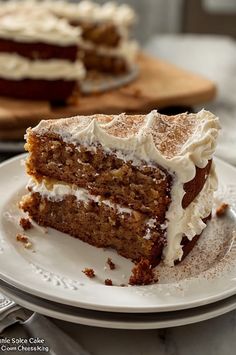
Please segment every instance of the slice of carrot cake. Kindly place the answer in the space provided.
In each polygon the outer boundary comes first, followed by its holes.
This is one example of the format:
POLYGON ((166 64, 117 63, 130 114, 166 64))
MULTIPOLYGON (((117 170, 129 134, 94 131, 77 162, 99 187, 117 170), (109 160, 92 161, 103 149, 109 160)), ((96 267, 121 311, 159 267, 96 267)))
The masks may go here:
POLYGON ((58 120, 45 120, 33 129, 29 128, 26 137, 27 141, 26 148, 29 152, 26 167, 31 179, 28 185, 29 194, 22 198, 21 207, 32 218, 41 225, 50 226, 98 247, 113 247, 122 255, 135 261, 146 259, 154 266, 162 259, 169 266, 182 259, 193 247, 206 225, 207 220, 211 217, 213 194, 217 186, 217 180, 212 159, 215 149, 219 128, 218 118, 208 111, 203 110, 196 114, 185 113, 174 116, 166 116, 153 111, 147 115, 104 115, 80 116, 58 120))

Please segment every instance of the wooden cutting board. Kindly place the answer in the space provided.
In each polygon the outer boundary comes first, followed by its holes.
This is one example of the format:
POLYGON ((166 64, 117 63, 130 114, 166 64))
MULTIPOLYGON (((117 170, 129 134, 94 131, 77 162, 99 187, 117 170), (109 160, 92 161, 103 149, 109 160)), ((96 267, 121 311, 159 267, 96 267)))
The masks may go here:
POLYGON ((125 112, 128 113, 146 113, 152 109, 158 109, 173 106, 193 106, 199 104, 203 104, 213 99, 216 93, 216 88, 214 83, 200 76, 176 67, 171 64, 141 53, 138 60, 140 69, 140 73, 137 79, 133 82, 121 88, 98 94, 77 97, 72 104, 66 106, 56 107, 51 106, 49 102, 39 102, 18 100, 7 98, 0 98, 0 138, 1 140, 22 138, 22 133, 27 127, 36 125, 42 119, 66 117, 81 114, 108 113, 108 114, 125 112))

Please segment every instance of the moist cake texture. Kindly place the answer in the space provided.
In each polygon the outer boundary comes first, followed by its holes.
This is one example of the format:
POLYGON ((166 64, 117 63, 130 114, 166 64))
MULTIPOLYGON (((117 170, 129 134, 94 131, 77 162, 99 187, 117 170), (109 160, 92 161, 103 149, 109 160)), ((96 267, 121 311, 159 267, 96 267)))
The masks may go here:
POLYGON ((212 159, 216 144, 219 127, 218 119, 209 112, 203 110, 196 114, 182 114, 175 116, 160 115, 156 110, 146 115, 122 115, 111 116, 105 115, 79 116, 65 119, 41 121, 35 128, 27 130, 27 141, 26 148, 30 153, 26 163, 27 172, 31 177, 28 187, 30 193, 21 200, 21 207, 32 218, 41 225, 50 226, 98 247, 111 247, 116 249, 120 254, 137 262, 145 259, 154 267, 162 258, 167 265, 172 266, 190 251, 205 227, 211 215, 213 196, 217 183, 212 159))

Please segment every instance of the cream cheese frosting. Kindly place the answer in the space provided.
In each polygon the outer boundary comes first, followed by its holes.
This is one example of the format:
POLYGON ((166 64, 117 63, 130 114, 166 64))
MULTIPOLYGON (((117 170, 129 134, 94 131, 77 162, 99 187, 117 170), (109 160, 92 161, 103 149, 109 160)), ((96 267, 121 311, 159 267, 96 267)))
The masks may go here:
POLYGON ((68 81, 73 80, 82 80, 85 76, 85 70, 83 64, 78 60, 74 62, 69 61, 60 59, 38 60, 33 61, 15 54, 7 53, 0 53, 0 77, 7 79, 16 80, 20 80, 25 78, 32 79, 39 79, 54 80, 59 79, 68 81))
POLYGON ((81 1, 77 3, 70 3, 66 1, 56 0, 58 1, 52 1, 46 0, 41 2, 41 6, 43 6, 57 15, 65 17, 71 20, 84 20, 94 22, 98 22, 109 21, 114 23, 120 26, 131 26, 135 22, 136 18, 135 13, 131 7, 125 4, 121 5, 117 4, 113 2, 107 2, 101 5, 92 1, 86 0, 81 1))
MULTIPOLYGON (((192 124, 192 130, 187 137, 186 141, 181 144, 176 152, 173 156, 169 156, 168 148, 161 148, 161 141, 167 139, 165 132, 161 135, 157 137, 155 125, 166 117, 170 121, 166 124, 173 130, 175 122, 171 122, 171 117, 166 116, 159 114, 155 109, 147 115, 142 117, 137 123, 133 132, 128 125, 128 117, 124 114, 113 116, 111 120, 104 115, 86 116, 74 117, 67 119, 62 119, 59 121, 43 120, 32 130, 39 134, 49 130, 61 136, 63 140, 69 143, 76 144, 94 145, 99 144, 108 152, 118 151, 122 155, 136 164, 141 165, 143 161, 147 164, 151 164, 155 163, 178 175, 183 183, 190 181, 194 178, 196 170, 195 166, 202 168, 206 166, 208 162, 212 157, 215 150, 219 127, 219 122, 218 118, 208 111, 202 110, 196 114, 182 114, 174 117, 191 118, 191 122, 186 120, 187 124, 192 124)), ((172 147, 178 144, 179 139, 175 140, 170 140, 172 147)), ((180 128, 184 130, 184 125, 180 128)))
POLYGON ((212 210, 214 193, 217 189, 218 183, 215 171, 214 163, 212 163, 211 171, 202 190, 186 209, 183 209, 179 203, 181 203, 184 193, 182 184, 177 184, 173 187, 171 195, 172 195, 172 202, 166 215, 167 221, 167 244, 163 252, 165 264, 173 266, 175 260, 181 260, 183 253, 181 241, 184 234, 191 241, 195 235, 200 235, 206 226, 206 225, 202 220, 210 215, 212 210))
POLYGON ((79 41, 79 46, 80 48, 89 50, 90 49, 95 50, 97 54, 100 54, 104 56, 120 57, 124 59, 129 63, 133 63, 137 55, 138 51, 138 44, 135 40, 131 41, 127 40, 122 40, 118 47, 114 47, 98 46, 89 41, 85 41, 81 38, 79 41))
POLYGON ((77 3, 73 3, 68 1, 56 0, 18 0, 1 1, 0 5, 0 13, 19 11, 25 11, 25 10, 36 13, 44 11, 44 14, 49 13, 54 14, 59 17, 63 17, 69 20, 84 20, 92 22, 99 22, 108 21, 120 26, 130 27, 136 20, 136 15, 132 8, 126 4, 119 5, 114 2, 107 2, 104 4, 100 4, 87 0, 83 0, 77 3))
MULTIPOLYGON (((107 199, 102 199, 101 196, 98 196, 90 194, 89 191, 83 188, 79 188, 74 185, 60 182, 58 181, 51 184, 45 179, 40 182, 32 178, 31 178, 26 187, 31 191, 35 193, 39 193, 43 197, 49 200, 56 202, 62 201, 66 196, 75 196, 78 202, 82 202, 86 204, 85 205, 92 201, 96 202, 99 205, 105 205, 114 210, 119 214, 127 214, 131 215, 134 211, 133 209, 121 206, 121 205, 114 203, 107 199)), ((147 218, 145 222, 147 227, 147 231, 143 238, 147 240, 151 238, 151 229, 155 228, 156 219, 151 218, 147 218)))
POLYGON ((32 192, 38 192, 41 196, 53 201, 61 201, 67 195, 71 195, 75 196, 77 200, 82 202, 87 203, 92 200, 100 205, 103 204, 110 208, 115 209, 118 213, 122 214, 126 213, 127 214, 132 214, 133 210, 113 203, 110 200, 102 199, 101 196, 97 196, 90 194, 87 190, 83 188, 79 188, 73 185, 65 184, 66 183, 57 182, 53 184, 49 187, 46 180, 42 180, 41 182, 38 182, 32 179, 31 179, 27 186, 32 192))
MULTIPOLYGON (((112 153, 119 154, 119 159, 129 160, 135 165, 147 164, 152 166, 156 164, 166 169, 173 176, 173 182, 171 190, 171 202, 166 215, 166 230, 167 246, 164 251, 164 262, 170 266, 174 265, 174 261, 180 259, 182 255, 182 248, 180 244, 183 233, 190 239, 205 227, 201 220, 209 212, 204 193, 198 197, 203 205, 203 212, 195 200, 187 209, 182 209, 182 200, 185 193, 184 184, 194 178, 196 173, 196 166, 203 169, 212 158, 215 150, 218 134, 220 127, 218 118, 208 111, 202 110, 196 114, 183 114, 170 117, 161 115, 155 110, 144 116, 137 116, 134 125, 125 114, 114 116, 110 119, 104 115, 77 117, 56 121, 43 121, 32 130, 37 134, 41 134, 47 131, 57 134, 66 142, 77 145, 81 144, 91 147, 100 144, 108 154, 112 153)), ((217 185, 213 166, 205 188, 209 190, 207 198, 211 201, 211 196, 217 185)))
POLYGON ((62 46, 77 45, 81 32, 80 28, 72 26, 64 19, 60 19, 42 10, 37 11, 23 7, 18 12, 11 12, 11 10, 1 18, 0 25, 0 37, 6 39, 14 40, 20 42, 34 43, 39 42, 53 44, 62 46))

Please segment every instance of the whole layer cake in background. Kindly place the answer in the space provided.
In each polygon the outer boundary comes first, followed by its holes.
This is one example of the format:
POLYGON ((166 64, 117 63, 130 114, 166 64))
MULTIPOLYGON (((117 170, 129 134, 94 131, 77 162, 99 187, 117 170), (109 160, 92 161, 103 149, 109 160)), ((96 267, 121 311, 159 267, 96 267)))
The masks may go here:
POLYGON ((27 130, 27 140, 26 149, 30 152, 25 166, 31 179, 28 185, 29 194, 22 198, 21 207, 33 219, 41 225, 58 229, 95 246, 115 248, 120 254, 135 261, 146 259, 153 266, 159 263, 161 257, 166 264, 172 266, 176 261, 180 261, 192 248, 206 226, 206 222, 211 216, 213 201, 213 194, 218 185, 212 160, 219 129, 218 119, 209 112, 203 110, 196 114, 182 114, 175 116, 166 116, 154 111, 147 115, 137 115, 131 116, 123 114, 114 116, 102 115, 72 117, 67 119, 42 121, 35 128, 27 130))
POLYGON ((136 19, 135 11, 125 4, 119 5, 113 2, 108 2, 102 5, 87 0, 76 3, 71 3, 64 1, 46 1, 41 3, 50 11, 59 17, 67 19, 70 24, 81 27, 81 37, 78 44, 79 48, 79 57, 83 60, 84 64, 87 69, 95 69, 104 72, 119 74, 126 72, 134 62, 137 52, 137 42, 130 40, 130 32, 136 19))
POLYGON ((129 33, 135 19, 135 15, 132 9, 125 5, 116 5, 112 3, 101 5, 88 1, 82 1, 77 4, 64 1, 43 1, 20 0, 16 1, 5 1, 0 3, 0 94, 18 98, 56 100, 66 100, 80 86, 80 82, 86 77, 86 69, 115 74, 121 74, 128 71, 134 62, 137 51, 137 46, 135 42, 129 40, 129 33))
POLYGON ((57 18, 45 12, 24 10, 17 12, 6 12, 2 14, 3 10, 1 7, 0 28, 0 95, 6 95, 17 98, 57 100, 64 100, 68 97, 78 88, 80 80, 84 79, 85 75, 85 70, 82 62, 77 57, 77 45, 80 34, 80 30, 68 24, 66 20, 57 18))

